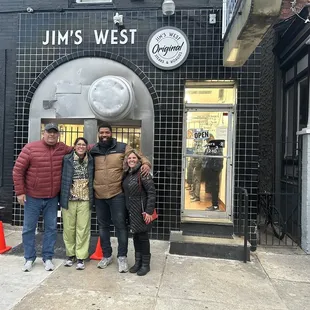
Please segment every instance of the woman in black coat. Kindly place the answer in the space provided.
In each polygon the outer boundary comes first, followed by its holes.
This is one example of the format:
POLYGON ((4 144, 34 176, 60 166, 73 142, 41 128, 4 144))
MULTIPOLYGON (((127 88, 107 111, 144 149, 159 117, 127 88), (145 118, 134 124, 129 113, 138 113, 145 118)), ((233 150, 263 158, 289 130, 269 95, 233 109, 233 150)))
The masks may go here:
POLYGON ((123 187, 126 199, 126 204, 129 214, 130 227, 133 234, 133 239, 135 251, 135 265, 128 270, 132 273, 137 273, 137 275, 142 276, 146 274, 150 271, 150 260, 151 256, 150 251, 150 245, 148 232, 152 216, 155 206, 156 195, 154 183, 150 175, 145 177, 140 174, 141 161, 141 157, 136 151, 132 150, 125 155, 124 164, 124 170, 123 187))

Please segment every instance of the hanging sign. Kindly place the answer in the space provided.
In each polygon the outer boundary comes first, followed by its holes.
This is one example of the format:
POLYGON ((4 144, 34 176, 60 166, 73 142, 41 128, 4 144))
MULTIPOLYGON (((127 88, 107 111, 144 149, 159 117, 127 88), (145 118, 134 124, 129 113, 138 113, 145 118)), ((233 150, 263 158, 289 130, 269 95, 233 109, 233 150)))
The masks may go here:
POLYGON ((209 131, 207 130, 196 130, 194 134, 194 139, 197 140, 204 140, 209 138, 210 137, 209 135, 209 131))
POLYGON ((149 38, 147 44, 147 54, 150 61, 157 67, 164 70, 171 70, 176 68, 180 66, 184 63, 188 56, 189 52, 189 42, 187 37, 184 32, 177 28, 168 26, 160 28, 153 32, 149 38))

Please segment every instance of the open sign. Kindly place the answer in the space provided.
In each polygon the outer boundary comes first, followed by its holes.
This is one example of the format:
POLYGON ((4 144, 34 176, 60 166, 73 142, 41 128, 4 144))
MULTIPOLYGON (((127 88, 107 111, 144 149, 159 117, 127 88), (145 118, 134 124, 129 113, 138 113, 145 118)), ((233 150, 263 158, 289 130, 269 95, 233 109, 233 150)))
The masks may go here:
POLYGON ((209 137, 209 131, 205 130, 201 131, 196 131, 194 134, 194 139, 199 140, 208 139, 209 137))

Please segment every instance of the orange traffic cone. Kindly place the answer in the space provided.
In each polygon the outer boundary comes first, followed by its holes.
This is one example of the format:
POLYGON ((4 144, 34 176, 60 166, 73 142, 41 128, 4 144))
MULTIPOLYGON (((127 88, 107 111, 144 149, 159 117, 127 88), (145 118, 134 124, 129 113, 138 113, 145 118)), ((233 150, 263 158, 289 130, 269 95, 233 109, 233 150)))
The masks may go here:
POLYGON ((13 247, 10 246, 6 246, 6 244, 5 239, 3 225, 1 220, 0 223, 0 254, 1 254, 8 251, 13 247))
POLYGON ((90 256, 90 259, 97 260, 101 260, 103 257, 103 252, 101 248, 100 239, 100 237, 98 237, 98 239, 96 249, 94 253, 90 256))

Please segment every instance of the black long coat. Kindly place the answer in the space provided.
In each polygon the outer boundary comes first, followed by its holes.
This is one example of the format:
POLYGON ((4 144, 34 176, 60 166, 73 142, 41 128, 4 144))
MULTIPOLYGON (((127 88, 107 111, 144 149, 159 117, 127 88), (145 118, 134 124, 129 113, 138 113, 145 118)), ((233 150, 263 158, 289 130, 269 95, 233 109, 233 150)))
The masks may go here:
POLYGON ((129 171, 124 174, 123 183, 123 187, 126 199, 126 206, 128 210, 129 214, 130 226, 132 232, 135 233, 145 232, 148 231, 148 225, 144 221, 142 213, 143 208, 145 212, 151 215, 154 211, 156 198, 156 193, 154 183, 151 176, 144 177, 140 174, 140 170, 141 164, 139 164, 131 170, 133 171, 129 171))

